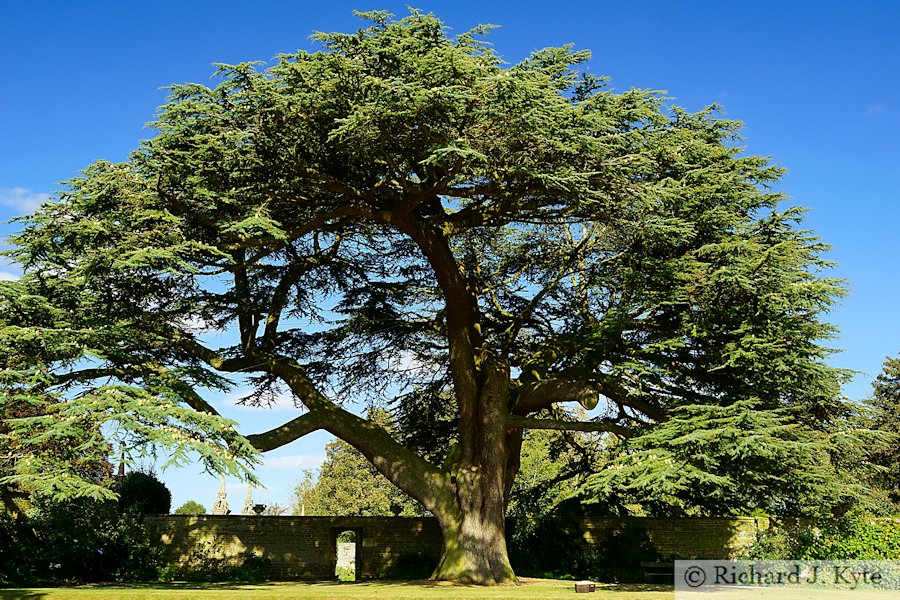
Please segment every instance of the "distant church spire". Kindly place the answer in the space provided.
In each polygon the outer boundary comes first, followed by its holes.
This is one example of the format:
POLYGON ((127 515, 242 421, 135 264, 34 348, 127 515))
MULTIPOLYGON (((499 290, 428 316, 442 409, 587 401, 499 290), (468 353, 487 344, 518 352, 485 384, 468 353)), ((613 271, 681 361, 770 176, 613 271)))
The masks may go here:
POLYGON ((126 472, 125 461, 125 444, 123 440, 120 446, 120 457, 117 474, 117 478, 121 479, 125 477, 126 472))
POLYGON ((253 508, 254 504, 252 497, 252 484, 248 483, 248 487, 247 494, 243 508, 240 514, 245 515, 252 516, 256 514, 253 508))
POLYGON ((210 512, 214 515, 227 515, 231 512, 229 508, 225 486, 225 477, 222 475, 220 487, 215 501, 210 512))

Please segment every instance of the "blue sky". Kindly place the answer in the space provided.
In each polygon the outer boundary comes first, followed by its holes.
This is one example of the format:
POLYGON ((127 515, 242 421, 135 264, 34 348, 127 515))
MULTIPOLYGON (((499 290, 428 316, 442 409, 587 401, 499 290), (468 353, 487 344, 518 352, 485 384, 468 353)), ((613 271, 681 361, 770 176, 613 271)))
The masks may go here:
MULTIPOLYGON (((895 0, 792 2, 665 1, 482 2, 410 2, 439 16, 457 33, 483 22, 500 25, 490 39, 507 62, 516 62, 535 49, 570 42, 593 51, 590 71, 612 77, 612 86, 620 91, 633 87, 665 90, 680 105, 694 110, 714 102, 723 105, 726 116, 744 121, 747 152, 769 156, 789 170, 780 187, 795 203, 810 208, 807 225, 834 247, 828 258, 838 263, 832 275, 847 279, 851 293, 829 317, 841 329, 833 364, 863 372, 844 392, 853 399, 863 398, 886 356, 900 354, 900 320, 895 316, 900 286, 896 235, 900 219, 900 3, 895 0)), ((406 2, 236 2, 232 1, 70 2, 4 0, 0 5, 0 56, 4 60, 0 87, 0 220, 7 221, 60 188, 60 183, 99 158, 118 162, 153 132, 144 127, 165 99, 164 86, 176 82, 209 82, 212 62, 271 61, 277 53, 317 47, 307 38, 312 31, 352 31, 360 26, 351 11, 383 8, 402 16, 406 2)), ((254 492, 256 500, 285 503, 301 469, 315 467, 322 459, 326 435, 320 433, 275 452, 259 475, 270 490, 254 492)), ((161 474, 173 490, 175 507, 190 498, 211 506, 219 481, 186 468, 161 474)), ((291 418, 292 409, 258 410, 239 408, 227 412, 248 434, 291 418)), ((229 501, 239 510, 247 488, 230 482, 229 501)), ((17 276, 14 267, 0 262, 0 278, 17 276)), ((216 403, 227 411, 229 398, 218 398, 216 403)), ((13 231, 13 226, 2 225, 0 236, 13 231)))

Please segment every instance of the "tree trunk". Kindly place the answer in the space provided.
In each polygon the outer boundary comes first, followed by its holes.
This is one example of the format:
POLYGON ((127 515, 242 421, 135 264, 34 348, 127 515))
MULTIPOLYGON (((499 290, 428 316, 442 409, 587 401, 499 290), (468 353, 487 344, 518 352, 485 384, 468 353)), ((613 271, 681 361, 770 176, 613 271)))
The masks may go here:
POLYGON ((506 422, 509 376, 508 365, 492 356, 482 358, 480 397, 472 419, 466 423, 461 417, 460 427, 466 435, 460 435, 462 440, 474 440, 475 448, 463 448, 462 461, 452 481, 455 495, 449 511, 435 512, 442 529, 444 546, 439 564, 432 575, 432 579, 449 580, 464 583, 490 585, 514 583, 516 579, 508 558, 505 534, 505 513, 507 500, 508 456, 506 422))
MULTIPOLYGON (((477 502, 465 502, 466 506, 461 508, 455 519, 439 518, 443 536, 443 548, 440 560, 430 578, 470 584, 490 585, 514 583, 516 579, 508 558, 505 536, 505 518, 503 506, 491 506, 489 502, 480 507, 477 502)), ((475 487, 471 500, 481 495, 477 489, 480 476, 476 473, 467 478, 475 487)))

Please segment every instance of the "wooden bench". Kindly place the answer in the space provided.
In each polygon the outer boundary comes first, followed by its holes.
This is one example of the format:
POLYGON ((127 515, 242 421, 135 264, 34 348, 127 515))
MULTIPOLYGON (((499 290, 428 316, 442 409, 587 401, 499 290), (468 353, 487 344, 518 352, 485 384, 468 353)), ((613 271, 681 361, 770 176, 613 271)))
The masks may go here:
POLYGON ((674 581, 674 562, 641 562, 641 566, 646 580, 651 583, 659 583, 673 585, 674 581))

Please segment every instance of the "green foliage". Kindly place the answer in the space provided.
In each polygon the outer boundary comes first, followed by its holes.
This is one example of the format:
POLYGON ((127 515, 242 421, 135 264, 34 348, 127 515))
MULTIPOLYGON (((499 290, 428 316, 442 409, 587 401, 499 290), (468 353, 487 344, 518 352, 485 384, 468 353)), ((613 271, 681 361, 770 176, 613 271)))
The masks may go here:
POLYGON ((638 503, 650 514, 699 514, 721 516, 757 511, 764 514, 797 516, 802 515, 830 516, 863 499, 866 491, 859 478, 866 445, 873 437, 870 431, 854 426, 855 420, 837 421, 830 432, 797 421, 788 410, 766 410, 758 400, 742 400, 723 406, 709 405, 685 406, 672 411, 668 420, 620 446, 610 461, 612 467, 590 477, 585 488, 599 498, 612 497, 638 503), (854 465, 853 471, 844 471, 843 464, 854 465))
POLYGON ((662 557, 643 528, 633 523, 628 523, 620 530, 606 532, 598 546, 596 551, 583 558, 581 563, 576 563, 577 573, 587 573, 589 578, 605 582, 614 582, 637 583, 646 581, 642 562, 658 562, 662 557))
POLYGON ((350 543, 356 541, 356 533, 351 530, 347 530, 339 533, 336 539, 337 543, 350 543))
POLYGON ((85 431, 74 428, 61 435, 44 437, 35 441, 33 445, 25 444, 12 433, 17 419, 43 417, 48 413, 49 405, 44 399, 27 399, 21 396, 4 396, 0 390, 0 501, 7 511, 16 512, 21 502, 26 501, 32 489, 18 484, 15 477, 23 461, 36 460, 32 453, 36 451, 46 459, 67 466, 67 471, 60 479, 67 476, 89 481, 100 490, 109 485, 113 469, 108 457, 109 447, 97 448, 97 452, 84 452, 83 442, 88 441, 96 435, 96 430, 85 431))
POLYGON ((510 502, 507 512, 508 516, 517 517, 519 530, 527 523, 533 523, 543 515, 547 514, 564 501, 578 495, 579 488, 587 474, 602 469, 605 462, 606 444, 600 435, 587 433, 532 430, 523 433, 519 472, 510 492, 510 502))
POLYGON ((203 505, 193 500, 189 500, 179 507, 175 509, 173 514, 180 515, 204 515, 207 511, 203 505))
POLYGON ((171 507, 171 493, 167 486, 156 477, 152 472, 134 471, 127 474, 121 479, 116 482, 115 489, 119 496, 118 502, 120 511, 125 512, 132 512, 140 514, 168 514, 171 507))
POLYGON ((67 280, 50 281, 37 275, 20 281, 0 283, 0 404, 3 420, 0 430, 0 447, 7 447, 8 461, 0 472, 0 488, 32 493, 50 494, 58 500, 74 497, 115 499, 115 492, 97 475, 109 475, 108 460, 113 440, 127 441, 133 458, 156 457, 157 448, 170 450, 166 466, 199 461, 209 470, 251 478, 248 466, 258 462, 256 451, 232 429, 235 423, 208 411, 178 405, 186 397, 193 405, 198 398, 192 385, 222 389, 229 382, 206 375, 189 366, 171 370, 145 354, 143 367, 122 366, 116 358, 137 342, 128 325, 104 318, 99 307, 90 308, 91 294, 67 280), (77 386, 78 394, 68 393, 77 386), (131 385, 139 378, 141 385, 131 385))
POLYGON ((877 520, 854 515, 835 524, 807 529, 799 535, 794 553, 797 559, 815 559, 832 560, 855 559, 888 560, 900 560, 900 522, 893 520, 877 520))
POLYGON ((830 521, 814 525, 792 526, 775 521, 769 528, 763 532, 749 553, 749 558, 756 559, 789 560, 900 560, 900 520, 883 518, 879 519, 853 512, 836 521, 830 521))
POLYGON ((115 502, 81 498, 59 501, 37 496, 29 512, 15 520, 7 516, 2 517, 0 554, 4 559, 0 568, 0 581, 7 585, 33 584, 39 582, 55 583, 101 581, 143 581, 155 579, 157 568, 162 565, 162 551, 151 529, 135 514, 119 515, 115 502))
POLYGON ((771 520, 768 528, 758 531, 757 538, 742 558, 753 560, 789 560, 795 558, 797 542, 796 537, 801 528, 799 526, 791 528, 776 520, 771 520))
POLYGON ((540 577, 578 579, 590 579, 603 582, 645 582, 645 577, 641 562, 657 562, 662 558, 644 529, 636 523, 626 523, 621 529, 605 531, 601 539, 596 540, 592 550, 586 552, 582 543, 583 533, 577 521, 561 515, 551 515, 540 520, 539 525, 531 530, 524 537, 514 536, 510 556, 517 572, 521 575, 540 577))
POLYGON ((0 587, 5 587, 28 584, 38 581, 38 560, 37 545, 34 532, 22 518, 16 518, 5 512, 0 512, 0 587))
POLYGON ((355 571, 353 568, 348 567, 344 567, 338 566, 336 568, 335 575, 338 580, 344 582, 351 582, 356 580, 355 571))
POLYGON ((157 580, 162 583, 168 583, 176 580, 180 573, 178 568, 168 562, 167 564, 158 569, 157 580))
POLYGON ((326 457, 315 482, 311 483, 311 473, 307 473, 297 485, 291 502, 294 514, 304 514, 308 516, 418 516, 423 513, 423 509, 376 470, 361 453, 345 442, 336 439, 325 446, 326 457))

